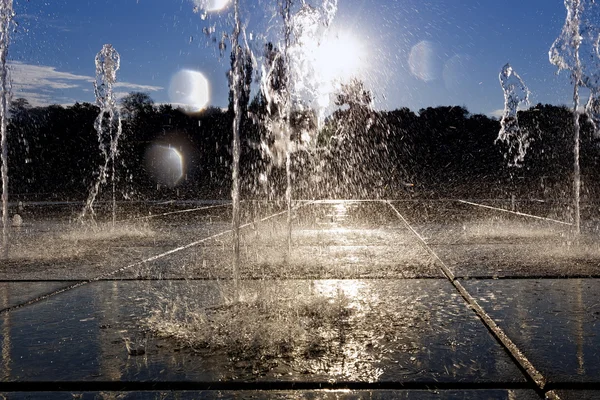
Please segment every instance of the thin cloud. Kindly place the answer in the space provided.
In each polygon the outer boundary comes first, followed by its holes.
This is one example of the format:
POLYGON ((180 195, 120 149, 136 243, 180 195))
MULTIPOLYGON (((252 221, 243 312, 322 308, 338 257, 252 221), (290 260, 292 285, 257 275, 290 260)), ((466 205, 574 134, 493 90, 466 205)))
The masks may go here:
POLYGON ((117 82, 113 87, 129 89, 133 91, 147 91, 154 92, 158 91, 163 90, 163 87, 150 85, 144 85, 125 82, 117 82))
POLYGON ((501 118, 502 117, 504 113, 504 109, 497 109, 499 110, 495 110, 489 113, 488 112, 488 116, 497 118, 501 118))
MULTIPOLYGON (((75 74, 68 72, 59 71, 55 67, 49 66, 28 64, 13 60, 10 64, 13 92, 13 98, 24 97, 34 106, 45 106, 53 104, 72 104, 83 99, 76 99, 71 96, 66 96, 63 91, 80 91, 83 93, 89 93, 91 86, 96 78, 92 76, 75 74)), ((145 85, 127 82, 117 82, 114 87, 134 91, 155 92, 163 90, 163 87, 150 85, 145 85)))

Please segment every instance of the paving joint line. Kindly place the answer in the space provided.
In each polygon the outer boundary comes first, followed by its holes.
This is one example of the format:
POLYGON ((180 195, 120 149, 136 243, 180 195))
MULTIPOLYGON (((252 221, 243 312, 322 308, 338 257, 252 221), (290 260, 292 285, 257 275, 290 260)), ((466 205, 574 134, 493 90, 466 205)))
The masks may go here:
MULTIPOLYGON (((140 266, 176 253, 196 246, 205 242, 230 233, 234 230, 232 228, 211 236, 168 251, 136 262, 106 273, 100 275, 94 278, 85 280, 79 280, 73 284, 59 289, 17 305, 0 309, 0 315, 2 315, 20 308, 28 306, 82 286, 92 283, 105 280, 119 273, 135 267, 140 266)), ((251 221, 240 226, 240 229, 246 228, 253 225, 267 221, 287 213, 287 209, 275 214, 268 216, 257 221, 251 221)), ((299 205, 296 209, 304 205, 299 205)))
POLYGON ((226 203, 222 204, 208 206, 205 206, 191 209, 187 209, 158 214, 154 214, 146 216, 137 217, 124 219, 122 220, 116 221, 117 223, 121 222, 125 222, 141 220, 146 220, 170 215, 186 213, 211 209, 224 207, 231 206, 231 203, 226 203))
POLYGON ((527 380, 534 384, 537 394, 544 398, 550 393, 544 389, 548 380, 538 371, 506 334, 485 311, 476 300, 464 287, 444 262, 427 243, 423 237, 414 229, 406 219, 390 201, 383 201, 391 207, 398 217, 405 225, 418 239, 421 244, 428 253, 438 261, 438 265, 446 277, 463 298, 469 307, 475 312, 491 334, 492 334, 505 350, 524 374, 527 380))
POLYGON ((457 202, 470 205, 479 207, 507 213, 529 218, 537 219, 555 223, 569 226, 573 226, 573 223, 570 223, 558 220, 534 215, 520 212, 516 211, 508 210, 501 208, 494 207, 476 203, 458 199, 457 202))

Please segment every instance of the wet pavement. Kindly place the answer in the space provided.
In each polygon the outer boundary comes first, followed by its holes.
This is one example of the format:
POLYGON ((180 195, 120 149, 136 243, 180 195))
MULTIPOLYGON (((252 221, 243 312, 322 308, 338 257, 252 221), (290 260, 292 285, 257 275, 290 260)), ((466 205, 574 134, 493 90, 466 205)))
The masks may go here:
MULTIPOLYGON (((350 400, 361 399, 384 400, 402 399, 407 400, 417 399, 424 400, 451 400, 455 399, 470 400, 486 399, 493 400, 532 400, 540 398, 534 392, 525 390, 476 390, 466 391, 450 390, 446 391, 426 390, 342 390, 280 391, 221 391, 215 390, 211 391, 183 391, 175 393, 154 391, 144 392, 89 392, 85 393, 59 392, 37 392, 4 394, 7 398, 19 400, 35 400, 39 399, 70 400, 77 398, 86 400, 131 399, 153 400, 190 399, 247 399, 264 400, 268 399, 285 400, 307 399, 312 400, 350 400)), ((586 397, 575 397, 579 399, 586 397)))
MULTIPOLYGON (((297 334, 296 352, 250 360, 212 343, 200 346, 158 333, 149 320, 152 315, 190 316, 197 309, 232 312, 227 300, 231 293, 231 265, 230 206, 226 204, 154 204, 129 215, 121 230, 86 230, 69 222, 65 209, 31 212, 21 230, 11 232, 15 250, 0 270, 0 310, 33 301, 31 305, 0 312, 0 343, 2 347, 0 396, 8 398, 172 398, 178 389, 177 398, 382 398, 534 399, 549 394, 563 399, 600 398, 600 307, 599 302, 600 242, 593 218, 587 219, 582 236, 573 236, 568 214, 555 205, 521 202, 515 211, 547 219, 534 218, 449 200, 432 202, 300 202, 295 212, 291 251, 288 255, 286 216, 280 204, 245 203, 241 245, 242 290, 248 298, 264 298, 271 302, 266 308, 287 321, 284 304, 324 304, 327 314, 335 304, 335 323, 309 327, 297 334), (472 309, 479 307, 517 347, 508 350, 495 329, 472 309), (517 359, 522 355, 543 377, 543 387, 536 385, 517 359), (79 281, 81 286, 36 302, 40 298, 79 281), (444 267, 458 278, 454 283, 444 274, 444 267), (340 309, 336 304, 340 295, 344 301, 340 309), (27 385, 41 385, 32 393, 27 385)), ((247 338, 249 342, 281 334, 267 329, 247 338)), ((514 203, 489 201, 486 205, 511 211, 514 203)), ((295 308, 293 320, 313 322, 295 308)), ((246 318, 261 318, 261 312, 251 313, 246 318)), ((263 306, 249 302, 249 309, 263 306)))

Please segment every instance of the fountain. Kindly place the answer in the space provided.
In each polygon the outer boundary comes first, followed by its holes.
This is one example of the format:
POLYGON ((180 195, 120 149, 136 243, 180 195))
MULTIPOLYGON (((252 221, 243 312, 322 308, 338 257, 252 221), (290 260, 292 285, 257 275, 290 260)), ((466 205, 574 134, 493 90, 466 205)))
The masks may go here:
POLYGON ((101 185, 107 182, 109 163, 111 167, 112 199, 112 224, 114 228, 116 221, 116 186, 115 163, 118 152, 118 145, 122 132, 122 122, 113 91, 113 87, 116 82, 116 74, 120 66, 120 56, 111 44, 105 44, 95 58, 96 68, 96 79, 94 86, 96 102, 101 110, 94 124, 98 137, 99 148, 103 158, 103 162, 100 166, 96 180, 92 186, 84 208, 78 218, 83 221, 87 215, 94 223, 94 203, 99 192, 101 185))
POLYGON ((2 204, 2 245, 0 248, 4 256, 8 257, 8 231, 9 227, 8 208, 8 153, 7 144, 8 104, 10 93, 10 84, 8 74, 7 58, 9 43, 9 34, 14 13, 12 0, 1 0, 0 5, 0 88, 1 92, 0 105, 0 138, 1 160, 2 204))
MULTIPOLYGON (((69 117, 83 110, 96 129, 103 161, 80 219, 95 219, 94 205, 112 174, 112 232, 88 235, 68 228, 69 208, 45 203, 13 236, 21 254, 0 267, 0 384, 0 393, 36 390, 81 398, 77 391, 93 390, 105 397, 124 391, 162 398, 187 388, 189 397, 283 397, 340 396, 476 398, 541 398, 574 388, 577 395, 585 382, 598 385, 596 354, 600 349, 596 324, 598 283, 600 252, 595 235, 586 231, 579 243, 590 243, 585 254, 571 244, 570 226, 558 206, 534 199, 518 212, 500 208, 505 200, 484 186, 500 183, 504 173, 539 154, 529 149, 528 118, 519 119, 519 107, 528 102, 530 90, 508 63, 499 74, 506 104, 498 133, 498 120, 454 106, 423 109, 417 114, 408 109, 379 111, 363 80, 346 78, 333 83, 320 55, 333 49, 326 44, 337 1, 280 0, 270 22, 277 20, 273 41, 248 30, 241 1, 211 0, 193 0, 204 22, 216 11, 227 10, 227 31, 217 40, 220 51, 231 44, 230 110, 180 111, 168 105, 149 106, 142 118, 128 120, 132 134, 121 138, 121 124, 114 91, 120 55, 109 44, 97 55, 96 99, 100 114, 92 107, 68 106, 69 117), (123 204, 123 213, 140 231, 116 234, 115 159, 138 155, 147 143, 164 141, 167 129, 177 130, 203 152, 197 174, 189 160, 190 181, 217 173, 202 163, 225 158, 217 186, 233 181, 219 196, 231 194, 232 204, 212 198, 209 206, 198 205, 204 188, 199 185, 167 199, 181 178, 153 198, 153 184, 139 203, 123 204), (245 113, 251 91, 247 60, 260 67, 255 93, 263 112, 258 131, 265 136, 259 150, 280 170, 273 173, 286 205, 282 207, 256 193, 243 202, 244 151, 249 148, 245 113), (357 200, 304 200, 294 195, 313 182, 303 175, 304 160, 319 151, 317 137, 329 128, 326 139, 338 146, 326 167, 345 166, 334 185, 353 186, 345 178, 359 169, 357 200), (386 169, 414 165, 416 172, 409 194, 398 181, 384 181, 386 169), (496 154, 495 139, 510 148, 504 160, 496 154), (448 182, 430 196, 426 184, 448 182), (482 194, 491 196, 478 202, 465 200, 482 194), (337 110, 327 116, 333 94, 337 110), (467 188, 447 194, 444 190, 462 185, 467 188), (30 381, 43 387, 29 389, 30 381), (44 281, 52 270, 53 282, 44 281)), ((587 84, 593 94, 586 108, 597 125, 598 92, 587 84)), ((427 68, 427 80, 414 74, 420 85, 435 85, 435 68, 427 68)), ((334 196, 345 191, 327 186, 318 193, 334 196)), ((62 115, 60 106, 30 112, 62 115)), ((179 175, 186 148, 176 154, 179 175)), ((93 137, 90 153, 99 147, 93 137)))

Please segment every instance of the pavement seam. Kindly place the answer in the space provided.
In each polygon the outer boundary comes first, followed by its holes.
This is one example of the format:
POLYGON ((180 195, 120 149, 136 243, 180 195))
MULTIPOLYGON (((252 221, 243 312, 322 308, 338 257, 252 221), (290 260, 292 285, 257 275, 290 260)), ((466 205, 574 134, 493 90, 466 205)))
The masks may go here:
MULTIPOLYGON (((119 273, 135 267, 140 266, 167 256, 196 246, 212 239, 223 236, 234 231, 230 229, 211 236, 168 251, 148 258, 125 266, 113 271, 103 274, 91 279, 80 281, 68 286, 56 290, 23 303, 9 307, 0 310, 0 315, 2 315, 20 308, 31 305, 63 293, 91 283, 99 281, 105 280, 119 273)), ((285 210, 256 221, 249 222, 240 226, 241 229, 260 223, 287 213, 289 210, 285 210)), ((295 209, 303 206, 303 203, 295 209)))
POLYGON ((540 396, 546 396, 547 394, 544 389, 547 382, 545 377, 540 373, 506 334, 485 311, 463 286, 444 262, 427 243, 423 237, 414 229, 406 219, 390 201, 383 201, 390 206, 399 218, 406 226, 418 239, 425 250, 438 261, 440 268, 446 277, 464 299, 467 304, 478 316, 486 327, 505 349, 525 374, 528 379, 536 385, 540 396))
POLYGON ((154 214, 146 216, 130 218, 117 221, 117 223, 122 222, 126 222, 138 220, 146 220, 170 215, 186 213, 211 209, 224 207, 231 206, 231 203, 227 203, 223 204, 209 206, 205 206, 191 209, 187 209, 158 214, 154 214))
POLYGON ((570 223, 558 220, 553 219, 520 212, 490 206, 476 203, 458 199, 457 202, 474 206, 512 214, 525 217, 530 218, 546 221, 569 226, 573 226, 573 223, 570 223))

